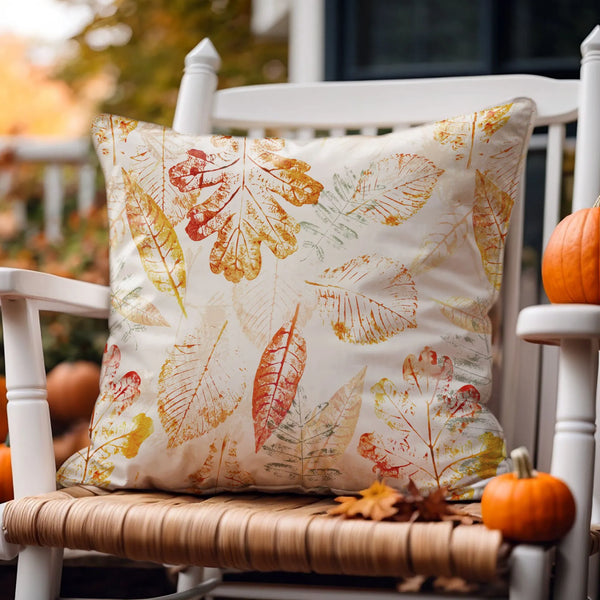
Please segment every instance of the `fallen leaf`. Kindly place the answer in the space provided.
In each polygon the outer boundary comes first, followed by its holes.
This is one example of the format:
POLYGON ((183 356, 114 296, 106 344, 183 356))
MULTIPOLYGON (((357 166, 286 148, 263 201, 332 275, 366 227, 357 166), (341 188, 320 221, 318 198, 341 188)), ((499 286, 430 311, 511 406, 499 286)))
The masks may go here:
POLYGON ((341 504, 327 512, 333 515, 343 515, 346 517, 354 517, 360 515, 368 519, 379 521, 397 514, 397 509, 394 505, 402 498, 401 494, 381 481, 376 481, 368 488, 360 491, 361 498, 350 496, 340 496, 334 499, 341 504))

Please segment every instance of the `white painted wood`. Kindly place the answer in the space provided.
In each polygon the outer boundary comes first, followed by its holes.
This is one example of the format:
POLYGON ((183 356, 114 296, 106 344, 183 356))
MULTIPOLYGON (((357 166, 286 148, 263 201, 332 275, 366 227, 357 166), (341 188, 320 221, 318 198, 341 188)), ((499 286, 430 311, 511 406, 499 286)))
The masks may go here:
POLYGON ((77 206, 79 214, 83 216, 88 216, 94 204, 95 191, 96 189, 95 185, 96 169, 94 165, 89 163, 81 166, 78 173, 78 189, 77 206))
POLYGON ((45 273, 13 268, 0 267, 0 299, 3 314, 7 300, 23 298, 29 300, 30 304, 34 303, 37 310, 57 311, 77 315, 87 316, 97 318, 108 318, 110 303, 110 287, 61 277, 45 273))
POLYGON ((289 49, 288 64, 288 81, 301 83, 322 81, 324 77, 325 7, 325 0, 292 0, 290 7, 289 49))
POLYGON ((540 546, 535 546, 522 544, 515 547, 511 555, 510 562, 511 577, 510 588, 510 600, 548 600, 550 591, 551 549, 540 546))
POLYGON ((582 87, 580 101, 580 122, 584 121, 584 126, 578 128, 576 151, 575 178, 574 189, 573 210, 591 206, 600 193, 600 112, 599 108, 600 96, 600 25, 597 25, 581 45, 582 57, 581 77, 586 84, 582 87))
POLYGON ((516 96, 525 96, 535 99, 538 109, 538 125, 575 120, 577 115, 579 80, 554 80, 538 76, 518 75, 496 75, 492 76, 433 78, 406 80, 272 84, 220 90, 215 95, 212 125, 238 127, 244 129, 260 122, 269 127, 312 127, 316 129, 328 129, 332 127, 356 128, 357 124, 383 128, 399 123, 414 125, 463 114, 512 99, 516 96))
POLYGON ((216 73, 220 66, 220 58, 210 40, 205 38, 186 56, 184 74, 182 79, 174 118, 173 129, 179 132, 193 135, 208 133, 210 129, 210 119, 213 95, 217 85, 217 78, 216 73))
POLYGON ((516 331, 522 338, 535 343, 555 344, 560 346, 555 431, 552 456, 551 472, 566 482, 575 496, 577 511, 576 522, 573 528, 558 547, 555 598, 559 600, 568 600, 585 597, 587 587, 588 547, 587 539, 591 517, 595 446, 596 393, 598 376, 598 341, 600 337, 600 305, 545 305, 528 307, 520 313, 516 331))
POLYGON ((56 164, 50 164, 45 168, 44 175, 44 231, 46 238, 50 241, 55 242, 61 239, 62 235, 62 220, 64 200, 64 186, 62 168, 56 164))

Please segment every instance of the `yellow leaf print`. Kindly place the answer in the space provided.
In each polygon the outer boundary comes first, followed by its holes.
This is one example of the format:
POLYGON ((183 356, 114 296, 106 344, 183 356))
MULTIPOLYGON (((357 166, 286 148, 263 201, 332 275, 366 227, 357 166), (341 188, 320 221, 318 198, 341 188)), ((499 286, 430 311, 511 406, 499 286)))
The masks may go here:
POLYGON ((500 290, 503 270, 503 255, 504 241, 508 232, 509 222, 514 202, 510 196, 500 189, 484 174, 478 171, 476 173, 475 198, 473 210, 473 225, 476 242, 480 252, 483 266, 488 280, 496 290, 500 290))
POLYGON ((184 193, 207 189, 213 192, 206 200, 192 208, 188 213, 189 221, 185 231, 193 241, 200 241, 214 234, 217 236, 210 255, 210 266, 213 273, 223 273, 228 281, 237 282, 244 278, 252 280, 259 274, 261 267, 261 244, 265 244, 277 258, 284 259, 297 250, 297 234, 301 227, 286 211, 279 202, 283 200, 295 206, 317 203, 323 185, 306 174, 311 166, 299 160, 280 156, 277 152, 283 149, 285 142, 279 139, 251 140, 228 137, 213 137, 212 142, 217 152, 209 154, 200 149, 190 149, 186 160, 173 166, 169 172, 171 183, 184 193))
POLYGON ((153 198, 143 190, 130 173, 122 170, 125 185, 126 201, 126 213, 132 237, 136 245, 144 269, 152 284, 160 291, 174 296, 180 308, 185 316, 184 298, 186 286, 186 270, 184 254, 179 242, 177 235, 170 222, 153 198))
POLYGON ((467 155, 467 168, 470 168, 473 157, 474 147, 477 140, 477 133, 483 143, 487 142, 491 136, 506 124, 510 118, 509 112, 513 104, 509 103, 480 111, 468 116, 463 116, 441 121, 436 125, 434 139, 443 144, 449 144, 453 150, 457 152, 456 160, 463 160, 467 155))
POLYGON ((416 276, 437 267, 447 258, 467 239, 470 211, 463 214, 453 212, 442 215, 436 224, 433 232, 425 237, 414 260, 410 267, 410 272, 416 276))
POLYGON ((445 172, 423 156, 409 154, 399 154, 384 158, 372 164, 360 177, 352 201, 357 204, 348 214, 358 213, 363 216, 386 225, 396 226, 402 223, 419 211, 429 198, 439 178, 445 172))
POLYGON ((452 297, 444 301, 440 300, 435 300, 440 306, 441 313, 450 321, 462 329, 475 333, 484 334, 491 334, 492 329, 487 306, 483 303, 468 297, 452 297))
POLYGON ((130 291, 117 288, 113 290, 111 297, 111 307, 126 319, 134 323, 151 326, 170 326, 154 304, 142 295, 141 288, 136 288, 130 291))
POLYGON ((100 153, 106 155, 111 154, 113 159, 113 165, 116 165, 116 147, 119 142, 126 142, 129 134, 132 131, 138 126, 138 121, 112 115, 102 114, 95 119, 92 128, 92 135, 100 153))
POLYGON ((158 384, 158 413, 164 429, 168 436, 168 447, 172 448, 205 434, 219 425, 237 408, 245 387, 235 383, 234 372, 235 359, 229 352, 224 340, 224 333, 227 326, 226 321, 220 329, 209 327, 187 336, 181 344, 176 344, 169 352, 160 372, 158 384))

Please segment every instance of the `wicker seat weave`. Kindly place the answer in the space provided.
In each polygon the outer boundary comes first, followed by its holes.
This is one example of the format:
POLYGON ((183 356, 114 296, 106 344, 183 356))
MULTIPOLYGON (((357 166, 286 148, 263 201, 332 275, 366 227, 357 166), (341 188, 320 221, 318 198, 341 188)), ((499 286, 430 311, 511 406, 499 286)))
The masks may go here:
POLYGON ((486 529, 483 525, 455 525, 450 522, 415 523, 385 522, 336 518, 327 515, 326 510, 335 504, 332 499, 310 496, 233 494, 204 497, 158 493, 109 492, 86 486, 78 486, 9 502, 3 515, 7 541, 14 543, 91 550, 129 558, 168 564, 214 566, 251 571, 283 571, 402 577, 417 575, 457 576, 473 581, 494 581, 505 564, 506 547, 499 532, 486 529))

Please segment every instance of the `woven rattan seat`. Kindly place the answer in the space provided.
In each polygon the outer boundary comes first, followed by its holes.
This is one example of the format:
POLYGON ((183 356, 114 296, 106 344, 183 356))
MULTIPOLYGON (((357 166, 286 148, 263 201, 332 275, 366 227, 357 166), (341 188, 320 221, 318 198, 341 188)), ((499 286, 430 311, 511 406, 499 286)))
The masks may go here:
MULTIPOLYGON (((451 522, 377 522, 360 519, 333 518, 326 511, 336 504, 332 498, 290 495, 225 494, 209 497, 143 492, 111 492, 87 486, 77 486, 51 493, 10 502, 5 508, 4 521, 7 541, 16 543, 99 551, 118 556, 161 563, 227 567, 248 571, 278 571, 401 577, 416 575, 458 576, 473 581, 494 581, 505 568, 508 551, 499 532, 486 529, 483 525, 455 525, 451 522)), ((477 504, 467 509, 476 514, 477 504)))

